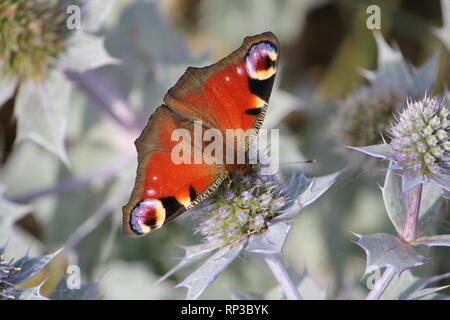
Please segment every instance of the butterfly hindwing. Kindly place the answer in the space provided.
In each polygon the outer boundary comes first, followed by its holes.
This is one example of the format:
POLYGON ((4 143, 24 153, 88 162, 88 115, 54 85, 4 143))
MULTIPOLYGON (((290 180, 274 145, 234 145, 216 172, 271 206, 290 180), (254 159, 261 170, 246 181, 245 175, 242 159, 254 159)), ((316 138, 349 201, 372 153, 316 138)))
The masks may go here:
POLYGON ((193 134, 193 124, 180 118, 163 104, 155 111, 141 135, 135 142, 138 153, 138 164, 137 175, 134 188, 128 204, 123 209, 123 229, 129 236, 138 236, 160 227, 205 198, 207 194, 213 191, 212 187, 224 179, 224 167, 203 163, 195 164, 192 156, 189 163, 175 163, 172 158, 172 152, 181 139, 172 142, 172 134, 175 129, 184 129, 188 134, 182 142, 187 144, 190 148, 194 149, 193 141, 189 139, 193 134))

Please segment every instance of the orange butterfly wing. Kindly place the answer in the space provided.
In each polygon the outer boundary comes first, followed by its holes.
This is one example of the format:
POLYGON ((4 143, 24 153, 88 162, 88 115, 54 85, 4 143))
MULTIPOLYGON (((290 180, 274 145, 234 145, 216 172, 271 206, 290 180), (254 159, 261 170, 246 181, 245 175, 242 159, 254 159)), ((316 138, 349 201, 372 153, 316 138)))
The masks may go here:
MULTIPOLYGON (((194 121, 202 120, 203 130, 210 128, 217 128, 225 135, 225 129, 259 129, 263 121, 276 73, 278 58, 278 40, 269 32, 244 39, 243 45, 227 57, 210 66, 202 68, 188 68, 176 85, 169 90, 164 99, 165 105, 160 106, 154 113, 136 143, 138 154, 138 165, 136 182, 129 201, 123 209, 123 229, 129 236, 139 236, 155 230, 190 208, 207 198, 229 174, 230 168, 220 164, 173 163, 172 151, 179 141, 172 141, 172 134, 175 129, 184 129, 192 136, 194 129, 194 121)), ((194 142, 187 139, 186 143, 195 151, 194 142)))

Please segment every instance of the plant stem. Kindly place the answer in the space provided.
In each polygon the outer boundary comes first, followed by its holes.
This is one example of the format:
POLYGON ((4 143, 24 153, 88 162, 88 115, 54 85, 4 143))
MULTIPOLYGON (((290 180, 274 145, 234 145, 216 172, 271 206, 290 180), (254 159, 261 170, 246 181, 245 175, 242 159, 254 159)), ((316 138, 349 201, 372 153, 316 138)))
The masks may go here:
POLYGON ((418 222, 423 184, 421 183, 408 192, 407 197, 407 214, 402 236, 406 242, 410 242, 416 239, 417 224, 418 222))
POLYGON ((132 157, 131 155, 126 155, 109 165, 95 170, 82 176, 72 177, 66 180, 62 181, 55 185, 51 187, 46 188, 29 193, 21 195, 15 197, 10 199, 11 201, 19 203, 27 203, 32 201, 38 198, 43 197, 48 195, 57 194, 74 190, 81 188, 93 181, 108 178, 118 172, 124 167, 131 161, 132 157))
POLYGON ((375 286, 366 297, 366 300, 378 300, 384 292, 396 273, 396 271, 392 266, 388 266, 385 270, 383 274, 380 279, 376 281, 375 286))
POLYGON ((281 287, 288 300, 303 300, 303 299, 297 288, 292 280, 289 275, 288 272, 280 258, 278 254, 269 254, 265 256, 265 260, 281 287))

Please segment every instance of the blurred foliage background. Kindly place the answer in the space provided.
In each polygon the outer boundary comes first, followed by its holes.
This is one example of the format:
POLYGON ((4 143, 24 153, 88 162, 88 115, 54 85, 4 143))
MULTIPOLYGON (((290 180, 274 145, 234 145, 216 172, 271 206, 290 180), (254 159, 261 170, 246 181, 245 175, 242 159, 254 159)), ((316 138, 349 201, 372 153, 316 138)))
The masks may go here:
MULTIPOLYGON (((195 244, 201 240, 193 233, 193 221, 186 214, 150 236, 138 239, 127 239, 121 232, 121 208, 127 201, 133 185, 137 163, 133 143, 153 111, 160 104, 165 93, 189 66, 203 66, 225 56, 241 45, 243 37, 270 30, 275 33, 281 42, 281 63, 265 126, 281 128, 282 145, 281 162, 317 159, 314 165, 281 165, 282 171, 304 170, 309 174, 326 174, 348 166, 348 170, 335 186, 296 221, 282 257, 290 267, 299 271, 307 270, 332 299, 363 298, 367 289, 362 278, 365 266, 365 253, 351 242, 356 238, 350 233, 394 232, 386 215, 377 183, 381 183, 385 172, 381 166, 367 165, 367 158, 357 158, 345 147, 347 143, 338 139, 333 123, 342 100, 365 81, 360 72, 361 68, 373 70, 377 65, 377 49, 373 32, 366 27, 367 7, 374 3, 381 7, 381 33, 390 44, 397 43, 406 60, 416 66, 422 65, 439 47, 439 70, 434 92, 441 92, 450 81, 450 53, 434 31, 444 25, 440 1, 288 0, 278 1, 262 0, 230 1, 208 0, 168 0, 162 1, 118 0, 97 9, 100 26, 93 34, 103 37, 106 50, 117 62, 83 72, 65 71, 73 86, 65 122, 64 146, 67 153, 66 163, 33 142, 16 140, 17 124, 14 107, 15 94, 0 109, 1 155, 0 184, 4 185, 4 198, 22 205, 11 234, 0 230, 0 242, 9 239, 8 255, 19 257, 29 249, 36 254, 48 253, 64 246, 65 250, 55 258, 45 270, 24 285, 33 286, 48 278, 42 290, 46 294, 55 287, 68 265, 79 264, 84 281, 99 281, 99 297, 115 299, 182 299, 186 290, 173 288, 190 270, 181 271, 160 284, 155 281, 172 267, 183 253, 179 246, 195 244)), ((232 264, 206 292, 202 299, 230 298, 229 288, 262 293, 277 285, 260 257, 243 256, 232 264)), ((444 273, 450 270, 449 250, 431 248, 425 253, 434 257, 432 262, 418 269, 424 274, 444 273)), ((439 218, 440 233, 450 233, 450 215, 446 203, 439 218)))

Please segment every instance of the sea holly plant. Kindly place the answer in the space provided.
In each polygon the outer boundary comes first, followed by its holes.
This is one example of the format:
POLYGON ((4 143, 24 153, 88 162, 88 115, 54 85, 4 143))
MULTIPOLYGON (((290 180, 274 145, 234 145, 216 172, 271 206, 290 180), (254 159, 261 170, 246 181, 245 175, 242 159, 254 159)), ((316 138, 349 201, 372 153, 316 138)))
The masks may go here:
POLYGON ((207 257, 205 262, 194 272, 178 285, 188 288, 187 299, 197 299, 229 264, 241 254, 260 254, 266 262, 280 284, 286 299, 302 299, 301 295, 279 256, 282 250, 292 225, 292 220, 301 210, 315 201, 334 183, 340 172, 336 173, 311 179, 302 174, 295 174, 285 181, 277 174, 248 176, 235 176, 218 191, 212 198, 201 205, 193 214, 198 223, 197 231, 203 238, 203 243, 193 246, 184 247, 186 254, 175 267, 166 274, 160 281, 165 279, 177 271, 207 257))
POLYGON ((58 284, 52 291, 49 297, 43 296, 41 292, 41 288, 45 281, 37 286, 29 288, 21 288, 20 285, 43 270, 48 264, 54 258, 63 250, 61 249, 50 254, 41 256, 31 257, 27 254, 16 261, 12 259, 8 260, 5 252, 7 246, 0 247, 0 300, 87 300, 94 299, 97 294, 97 282, 92 282, 86 283, 77 288, 70 289, 66 286, 68 282, 67 277, 63 276, 58 284))
POLYGON ((42 283, 36 287, 23 289, 16 287, 20 284, 34 276, 44 268, 61 250, 58 250, 54 253, 38 257, 30 257, 27 255, 21 258, 15 262, 6 260, 5 252, 6 246, 0 247, 0 299, 38 300, 44 300, 48 299, 40 294, 42 283))
POLYGON ((343 100, 338 102, 338 110, 333 120, 333 135, 337 137, 342 144, 355 146, 362 145, 370 145, 382 142, 380 133, 384 135, 388 133, 390 124, 394 120, 394 114, 403 108, 407 97, 420 99, 427 92, 431 91, 435 83, 438 67, 438 50, 420 67, 414 67, 405 60, 400 50, 395 46, 390 46, 380 33, 374 33, 378 51, 377 70, 362 70, 362 74, 367 82, 357 87, 343 100))
MULTIPOLYGON (((109 56, 103 46, 103 38, 85 32, 81 23, 80 29, 68 29, 67 24, 68 15, 67 10, 69 3, 64 0, 5 0, 0 3, 0 66, 0 107, 13 97, 14 111, 18 124, 17 141, 31 140, 58 157, 64 162, 68 162, 64 144, 64 139, 71 88, 71 84, 65 75, 65 71, 72 70, 82 72, 106 64, 115 63, 116 60, 109 56)), ((96 6, 86 6, 92 1, 84 2, 85 6, 80 5, 80 14, 85 15, 84 24, 89 25, 89 17, 94 20, 94 15, 89 15, 89 9, 96 6)))
POLYGON ((432 246, 450 246, 450 235, 431 235, 427 234, 429 227, 432 222, 430 218, 439 207, 441 198, 447 196, 450 189, 450 181, 448 164, 450 159, 450 143, 449 139, 450 121, 450 113, 446 103, 438 98, 425 96, 422 100, 414 101, 408 101, 404 110, 398 115, 396 123, 391 126, 390 133, 391 139, 390 143, 361 147, 351 147, 356 150, 372 156, 390 161, 384 185, 381 189, 387 213, 399 236, 384 234, 359 235, 356 243, 366 251, 367 257, 367 264, 366 273, 373 271, 373 268, 387 268, 373 290, 369 294, 368 299, 378 299, 396 274, 400 275, 403 271, 426 263, 429 259, 419 254, 415 247, 419 245, 432 246))

